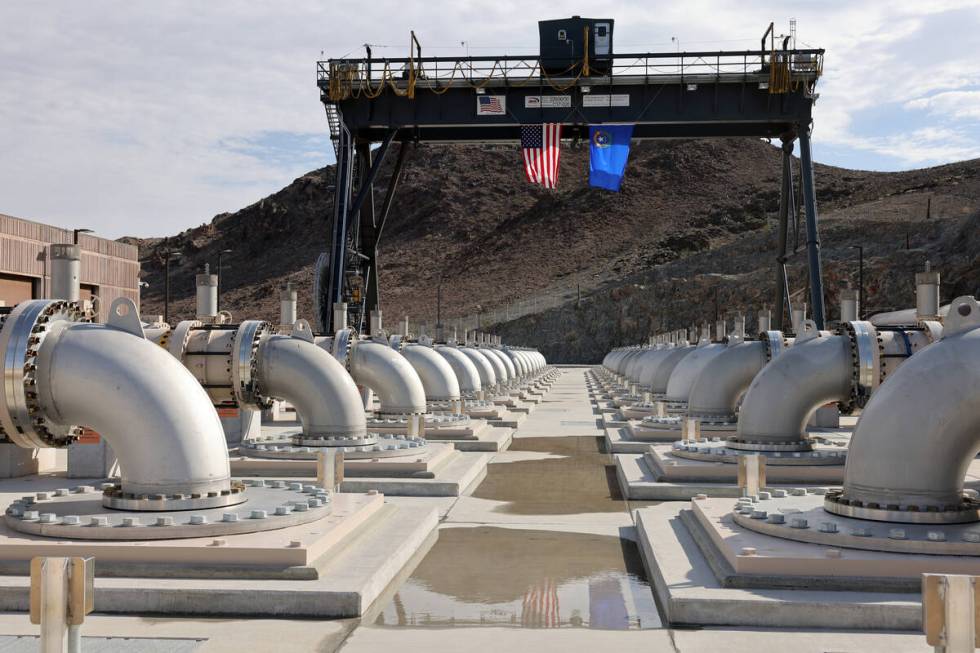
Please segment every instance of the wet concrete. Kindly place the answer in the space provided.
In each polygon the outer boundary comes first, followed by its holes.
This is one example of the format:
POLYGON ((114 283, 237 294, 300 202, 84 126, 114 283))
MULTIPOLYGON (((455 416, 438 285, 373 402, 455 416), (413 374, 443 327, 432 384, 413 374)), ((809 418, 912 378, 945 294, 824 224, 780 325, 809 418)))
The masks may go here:
POLYGON ((414 626, 440 626, 503 625, 539 628, 572 626, 615 630, 659 627, 661 623, 636 544, 621 537, 494 527, 460 527, 443 529, 436 545, 375 621, 375 625, 414 626))
POLYGON ((373 622, 375 626, 448 626, 501 625, 529 628, 574 627, 613 630, 659 628, 661 622, 650 585, 646 581, 632 526, 629 503, 621 497, 611 456, 602 450, 603 442, 596 428, 581 370, 568 372, 516 432, 509 451, 498 454, 489 465, 486 478, 470 497, 462 497, 449 512, 436 544, 373 622))
POLYGON ((522 451, 547 453, 554 457, 538 460, 526 460, 514 462, 493 462, 489 465, 486 479, 471 495, 476 498, 507 502, 495 509, 499 512, 529 515, 571 514, 597 512, 621 512, 627 509, 616 479, 615 466, 610 455, 601 452, 602 438, 590 436, 542 437, 515 438, 510 448, 511 452, 522 451))

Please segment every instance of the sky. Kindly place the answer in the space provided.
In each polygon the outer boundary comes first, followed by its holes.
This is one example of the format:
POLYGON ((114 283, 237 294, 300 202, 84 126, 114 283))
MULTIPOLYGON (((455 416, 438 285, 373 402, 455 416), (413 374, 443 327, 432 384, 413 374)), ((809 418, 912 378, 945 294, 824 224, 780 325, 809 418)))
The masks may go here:
POLYGON ((316 0, 269 1, 243 0, 2 0, 0 14, 0 212, 69 228, 86 227, 105 237, 170 235, 253 203, 310 170, 334 162, 324 112, 315 83, 315 62, 322 57, 361 56, 364 42, 373 44, 375 55, 406 56, 410 29, 415 29, 426 54, 529 54, 537 51, 537 20, 580 14, 615 18, 614 48, 620 52, 757 48, 764 28, 774 20, 777 33, 788 33, 790 18, 797 19, 798 46, 826 47, 825 68, 814 113, 813 151, 816 161, 852 168, 901 171, 980 156, 980 0, 714 1, 709 0, 575 3, 562 1, 513 0, 440 2, 316 0))

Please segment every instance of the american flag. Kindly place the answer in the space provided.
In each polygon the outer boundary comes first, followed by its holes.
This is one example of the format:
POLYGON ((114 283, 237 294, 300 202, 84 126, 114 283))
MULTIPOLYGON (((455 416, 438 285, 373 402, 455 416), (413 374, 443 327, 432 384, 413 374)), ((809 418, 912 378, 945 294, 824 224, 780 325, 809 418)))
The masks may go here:
POLYGON ((527 178, 532 183, 536 183, 551 189, 556 187, 557 183, 560 149, 561 123, 546 123, 542 125, 521 126, 521 144, 527 178))
POLYGON ((527 589, 524 594, 521 615, 521 623, 523 627, 544 628, 557 628, 561 626, 559 599, 556 582, 547 578, 539 583, 527 589))
POLYGON ((506 113, 502 104, 499 96, 494 96, 482 95, 478 97, 478 113, 481 115, 495 115, 497 114, 502 115, 506 113))

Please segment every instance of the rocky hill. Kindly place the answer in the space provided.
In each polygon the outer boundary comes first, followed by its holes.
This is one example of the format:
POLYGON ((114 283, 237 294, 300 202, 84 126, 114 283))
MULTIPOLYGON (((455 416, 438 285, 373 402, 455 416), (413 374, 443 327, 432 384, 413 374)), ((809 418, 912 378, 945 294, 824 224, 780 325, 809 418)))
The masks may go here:
MULTIPOLYGON (((642 340, 652 331, 683 326, 733 310, 749 310, 771 301, 774 241, 780 169, 779 150, 760 140, 653 141, 634 146, 621 194, 592 189, 587 184, 587 147, 564 149, 558 191, 541 190, 526 183, 516 146, 412 146, 380 251, 383 306, 388 324, 404 315, 434 323, 437 283, 443 278, 443 317, 468 316, 480 308, 486 313, 528 298, 554 299, 557 290, 581 287, 582 299, 506 321, 495 328, 510 339, 538 346, 554 361, 597 361, 610 346, 642 340)), ((909 306, 913 272, 928 258, 944 275, 943 300, 980 288, 980 162, 972 161, 899 173, 874 173, 817 165, 816 179, 829 313, 834 317, 837 292, 845 279, 856 279, 858 244, 865 248, 868 310, 909 306)), ((192 316, 195 272, 225 249, 222 306, 239 317, 278 318, 277 288, 286 280, 300 288, 300 316, 311 317, 312 264, 327 245, 333 198, 333 167, 305 174, 281 191, 235 213, 217 215, 211 222, 165 239, 129 240, 140 245, 145 281, 143 314, 163 313, 162 246, 183 253, 172 265, 172 319, 192 316)), ((797 292, 805 287, 804 233, 800 225, 799 254, 791 260, 791 288, 797 292)))

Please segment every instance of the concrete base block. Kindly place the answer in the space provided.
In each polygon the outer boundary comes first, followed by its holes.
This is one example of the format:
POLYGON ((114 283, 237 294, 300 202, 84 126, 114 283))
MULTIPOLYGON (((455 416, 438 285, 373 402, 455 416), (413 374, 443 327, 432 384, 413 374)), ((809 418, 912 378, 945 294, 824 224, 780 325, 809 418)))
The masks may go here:
POLYGON ((227 444, 231 448, 237 447, 242 441, 258 437, 261 433, 261 411, 234 408, 232 409, 219 409, 218 413, 224 430, 227 444))
MULTIPOLYGON (((340 487, 342 492, 368 492, 373 490, 392 496, 462 496, 471 492, 485 476, 490 455, 482 453, 463 453, 444 443, 429 445, 427 454, 417 457, 411 456, 382 459, 351 460, 345 461, 345 479, 340 487)), ((233 456, 230 461, 232 474, 239 476, 263 476, 316 478, 316 462, 311 460, 262 459, 233 456)))
POLYGON ((481 453, 468 453, 458 452, 456 456, 449 462, 432 478, 345 478, 340 488, 342 492, 363 492, 375 489, 389 496, 454 497, 469 495, 486 476, 490 455, 481 453))
POLYGON ((744 589, 724 587, 715 576, 710 563, 680 516, 687 504, 667 503, 637 510, 635 514, 639 545, 649 579, 653 585, 668 622, 672 624, 764 627, 769 628, 823 628, 877 630, 919 630, 921 626, 921 608, 919 594, 911 593, 812 590, 802 583, 799 589, 744 589))
MULTIPOLYGON (((513 428, 499 427, 481 419, 471 419, 467 425, 460 427, 448 426, 442 427, 432 424, 426 424, 424 436, 427 441, 434 442, 452 444, 460 451, 496 452, 506 450, 512 440, 513 434, 513 428)), ((404 434, 408 431, 405 426, 399 424, 385 425, 371 425, 370 430, 382 433, 404 434)))
POLYGON ((54 472, 64 469, 65 463, 65 451, 61 449, 31 449, 23 448, 13 444, 0 444, 0 478, 16 478, 36 474, 54 472))
POLYGON ((68 446, 68 454, 67 473, 69 478, 98 478, 102 479, 118 476, 120 472, 117 458, 109 445, 103 439, 99 438, 98 442, 89 443, 77 442, 68 446))
MULTIPOLYGON (((200 617, 227 617, 234 616, 267 617, 347 618, 359 617, 395 583, 408 575, 437 537, 438 518, 436 508, 385 504, 367 526, 350 534, 343 544, 316 561, 317 577, 309 579, 175 578, 106 577, 97 573, 95 583, 99 613, 154 615, 193 614, 200 617)), ((0 610, 24 612, 28 609, 30 580, 27 576, 0 575, 0 610)), ((280 547, 291 541, 291 528, 273 532, 280 547)), ((229 536, 227 546, 231 546, 233 538, 246 536, 229 536)))
MULTIPOLYGON (((738 497, 743 494, 737 483, 737 471, 736 466, 725 463, 697 463, 699 471, 688 476, 684 472, 689 461, 677 461, 685 463, 674 467, 666 466, 658 453, 649 451, 644 454, 619 454, 615 456, 617 478, 624 496, 633 500, 686 500, 702 494, 712 497, 738 497), (717 477, 711 472, 717 472, 717 477)), ((814 467, 798 468, 785 468, 767 467, 767 477, 771 487, 790 489, 797 486, 832 486, 834 482, 825 480, 824 473, 839 474, 843 469, 814 467), (806 478, 794 477, 794 474, 803 474, 806 478)))
POLYGON ((649 448, 651 443, 644 441, 638 441, 633 438, 630 429, 626 426, 606 426, 605 431, 606 450, 610 453, 623 453, 644 454, 649 448))

